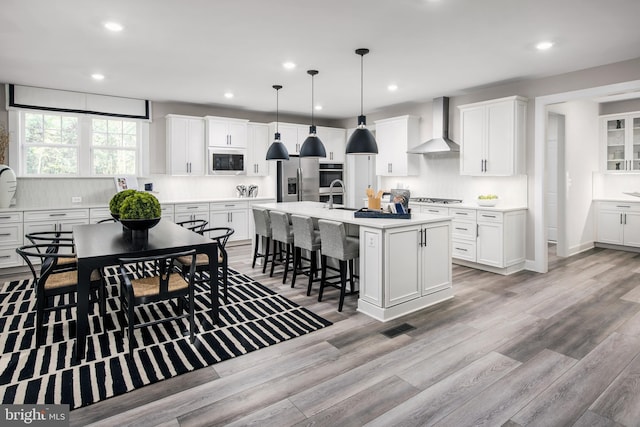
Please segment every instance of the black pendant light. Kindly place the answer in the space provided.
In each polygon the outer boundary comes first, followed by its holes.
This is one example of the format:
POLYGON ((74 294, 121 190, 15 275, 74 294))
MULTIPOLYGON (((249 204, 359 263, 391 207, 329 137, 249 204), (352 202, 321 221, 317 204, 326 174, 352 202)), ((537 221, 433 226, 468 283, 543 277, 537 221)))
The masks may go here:
POLYGON ((311 116, 310 134, 305 140, 300 150, 299 157, 313 157, 322 158, 326 157, 326 151, 323 144, 316 134, 316 128, 314 124, 314 118, 313 114, 314 106, 314 88, 313 84, 314 80, 314 76, 318 74, 318 70, 308 70, 307 72, 312 78, 312 93, 311 116))
POLYGON ((266 160, 289 160, 289 156, 288 151, 284 143, 280 140, 281 136, 278 130, 278 109, 278 91, 283 87, 280 85, 275 85, 271 86, 276 90, 276 129, 274 141, 268 149, 266 156, 266 160))
POLYGON ((358 119, 358 126, 349 139, 346 148, 346 154, 361 154, 365 155, 378 154, 378 149, 376 141, 373 135, 366 127, 366 117, 363 113, 363 56, 369 53, 369 49, 362 48, 360 49, 356 49, 355 53, 361 56, 361 113, 358 119))

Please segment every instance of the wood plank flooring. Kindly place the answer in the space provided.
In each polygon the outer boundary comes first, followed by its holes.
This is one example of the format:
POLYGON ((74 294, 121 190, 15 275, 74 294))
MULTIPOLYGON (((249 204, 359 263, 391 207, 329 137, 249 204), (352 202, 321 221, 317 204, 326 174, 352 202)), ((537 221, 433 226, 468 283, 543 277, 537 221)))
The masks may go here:
POLYGON ((343 313, 337 313, 337 291, 327 290, 323 303, 317 303, 317 284, 310 298, 306 296, 306 283, 282 284, 282 274, 270 278, 251 266, 249 245, 230 246, 230 266, 245 273, 288 298, 334 322, 331 327, 71 412, 71 425, 204 426, 222 425, 295 426, 412 426, 526 426, 640 426, 640 254, 596 248, 569 258, 556 258, 550 248, 550 273, 521 272, 507 277, 458 266, 453 266, 455 299, 384 324, 356 312, 356 298, 347 296, 343 313), (404 332, 388 337, 382 333, 404 324, 411 326, 404 332))

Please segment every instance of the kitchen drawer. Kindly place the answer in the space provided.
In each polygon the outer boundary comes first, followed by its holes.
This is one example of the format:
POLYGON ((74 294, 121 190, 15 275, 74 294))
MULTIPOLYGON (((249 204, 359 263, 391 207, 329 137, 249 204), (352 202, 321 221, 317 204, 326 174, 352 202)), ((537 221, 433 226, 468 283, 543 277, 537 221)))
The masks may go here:
POLYGON ((23 229, 23 223, 13 224, 4 225, 0 226, 0 246, 11 246, 15 247, 23 245, 24 236, 23 229))
POLYGON ((3 212, 5 213, 0 213, 0 224, 11 223, 23 222, 23 213, 21 212, 3 212))
MULTIPOLYGON (((420 205, 419 207, 421 213, 425 213, 439 215, 449 215, 449 209, 445 207, 429 206, 424 205, 420 205)), ((418 207, 418 205, 415 206, 418 207)))
POLYGON ((91 208, 90 211, 90 222, 92 223, 96 223, 101 220, 107 219, 112 217, 110 210, 108 207, 104 207, 106 208, 91 208))
POLYGON ((187 204, 174 204, 174 212, 176 216, 179 214, 198 212, 209 212, 209 203, 191 203, 187 204))
POLYGON ((249 209, 249 202, 245 201, 240 201, 238 202, 218 202, 210 203, 210 211, 226 211, 230 210, 249 209))
POLYGON ((15 247, 10 248, 0 248, 0 268, 13 267, 23 265, 23 261, 21 256, 15 251, 15 247))
POLYGON ((503 212, 478 210, 477 213, 477 222, 486 222, 503 223, 503 212))
POLYGON ((72 210, 57 210, 35 211, 28 211, 24 213, 24 222, 47 221, 58 221, 67 220, 84 219, 89 220, 89 209, 74 209, 72 210))
POLYGON ((457 239, 471 240, 475 240, 477 234, 476 225, 476 221, 468 221, 452 220, 452 238, 457 239))
POLYGON ((634 202, 599 202, 598 205, 599 209, 604 210, 613 210, 620 211, 618 210, 631 211, 640 211, 640 203, 634 202))
POLYGON ((166 204, 168 205, 161 204, 161 216, 172 216, 174 213, 174 205, 172 204, 166 204))
POLYGON ((474 262, 476 261, 476 241, 465 241, 454 239, 452 239, 452 257, 454 258, 466 260, 474 262))
POLYGON ((475 221, 476 217, 476 210, 472 209, 456 208, 450 208, 449 211, 449 215, 453 216, 453 219, 464 219, 472 221, 475 221))

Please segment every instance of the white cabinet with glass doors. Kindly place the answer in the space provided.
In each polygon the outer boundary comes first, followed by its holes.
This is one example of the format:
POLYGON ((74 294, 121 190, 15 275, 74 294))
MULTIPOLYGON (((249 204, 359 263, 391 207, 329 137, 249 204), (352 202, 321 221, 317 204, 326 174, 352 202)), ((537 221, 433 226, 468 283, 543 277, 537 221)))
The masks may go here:
POLYGON ((635 113, 601 116, 601 132, 603 164, 604 171, 627 172, 640 171, 640 112, 635 113))

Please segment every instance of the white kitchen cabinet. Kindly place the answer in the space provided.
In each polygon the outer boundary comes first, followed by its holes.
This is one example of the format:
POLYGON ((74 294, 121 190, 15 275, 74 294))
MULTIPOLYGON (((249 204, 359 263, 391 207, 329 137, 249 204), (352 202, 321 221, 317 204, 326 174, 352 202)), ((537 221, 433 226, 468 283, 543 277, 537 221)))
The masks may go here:
POLYGON ((0 215, 0 268, 13 267, 23 265, 23 261, 20 255, 14 250, 24 244, 23 219, 23 212, 2 212, 0 215))
POLYGON ((112 219, 113 217, 111 214, 109 207, 105 207, 101 208, 90 208, 89 213, 89 222, 93 224, 97 223, 102 220, 108 219, 112 219))
POLYGON ((378 154, 376 157, 376 171, 377 175, 386 176, 403 176, 418 175, 420 172, 420 155, 414 154, 407 154, 407 150, 419 144, 420 140, 419 131, 419 117, 409 116, 402 116, 388 119, 379 120, 375 122, 376 130, 376 138, 378 146, 378 154))
POLYGON ((601 202, 597 204, 596 223, 596 242, 606 244, 627 246, 634 247, 640 247, 640 203, 626 202, 601 202))
POLYGON ((206 139, 208 147, 215 147, 236 148, 243 149, 247 147, 247 126, 248 120, 209 116, 205 116, 206 128, 206 139))
MULTIPOLYGON (((180 203, 174 205, 174 218, 176 223, 185 221, 202 220, 209 222, 210 221, 209 214, 209 203, 180 203)), ((206 226, 209 227, 210 225, 206 226)))
MULTIPOLYGON (((72 227, 76 225, 89 224, 89 209, 69 209, 67 210, 56 210, 28 211, 24 212, 24 234, 40 232, 72 231, 72 227)), ((71 248, 61 248, 59 253, 68 253, 72 252, 71 248)), ((23 244, 32 244, 25 236, 23 244)), ((40 260, 33 258, 34 263, 40 263, 40 260)))
POLYGON ((446 289, 451 287, 451 267, 450 258, 451 254, 450 239, 451 228, 449 222, 395 228, 388 230, 385 237, 388 254, 384 262, 385 278, 384 299, 385 307, 390 307, 446 289), (416 251, 406 249, 416 247, 416 251))
POLYGON ((601 116, 600 120, 601 132, 601 156, 603 160, 603 171, 629 172, 640 171, 640 112, 637 113, 601 116))
POLYGON ((205 137, 204 131, 205 127, 204 121, 201 117, 196 117, 173 115, 166 115, 166 146, 167 150, 166 161, 167 173, 171 175, 204 175, 206 168, 205 137))
POLYGON ((502 274, 510 274, 524 268, 525 254, 525 230, 526 210, 519 210, 504 212, 497 210, 462 208, 449 208, 449 214, 453 216, 452 227, 452 256, 455 263, 482 269, 502 274))
MULTIPOLYGON (((442 215, 446 216, 449 215, 449 209, 446 207, 435 206, 421 205, 415 205, 416 209, 417 207, 421 213, 433 214, 438 215, 442 215)), ((409 207, 412 208, 412 206, 409 207)))
POLYGON ((266 154, 270 144, 270 136, 269 127, 267 124, 249 123, 247 127, 247 132, 248 136, 247 141, 247 159, 245 165, 248 176, 268 176, 269 172, 269 163, 266 159, 266 154))
MULTIPOLYGON (((286 123, 278 123, 278 131, 281 136, 281 141, 287 149, 289 154, 299 154, 301 146, 309 134, 309 125, 286 123)), ((276 131, 276 122, 269 123, 270 136, 274 136, 276 131)))
POLYGON ((325 147, 327 156, 319 159, 320 163, 345 163, 346 137, 346 129, 317 126, 317 135, 320 139, 325 147))
POLYGON ((515 96, 459 106, 460 114, 460 173, 464 175, 485 176, 507 176, 521 174, 525 172, 526 108, 527 99, 519 96, 515 96))
POLYGON ((234 229, 234 234, 230 236, 229 241, 245 240, 250 238, 248 229, 249 213, 249 203, 245 201, 239 202, 222 202, 210 203, 210 223, 208 227, 229 227, 234 229))

